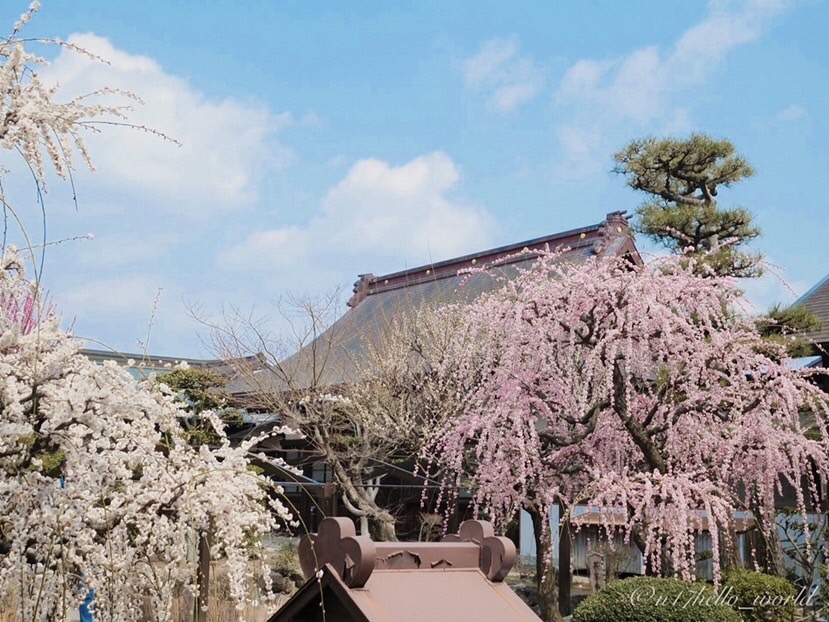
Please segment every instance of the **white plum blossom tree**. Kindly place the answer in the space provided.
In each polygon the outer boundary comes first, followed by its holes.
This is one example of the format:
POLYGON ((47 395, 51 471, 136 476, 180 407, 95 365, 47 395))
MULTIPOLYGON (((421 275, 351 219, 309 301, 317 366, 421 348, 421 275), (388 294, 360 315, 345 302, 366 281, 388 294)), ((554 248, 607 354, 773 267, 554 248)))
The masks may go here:
POLYGON ((195 448, 185 440, 179 419, 185 415, 171 390, 153 378, 137 383, 127 371, 111 362, 98 366, 79 353, 79 344, 59 327, 56 314, 37 318, 37 287, 23 278, 22 265, 14 249, 7 249, 0 270, 0 578, 0 594, 16 604, 23 620, 39 620, 47 613, 60 620, 83 598, 86 589, 94 589, 96 620, 137 620, 145 598, 151 599, 158 620, 168 619, 174 590, 184 585, 196 589, 195 561, 189 553, 197 533, 212 533, 214 554, 227 557, 231 595, 238 603, 244 600, 253 571, 247 560, 257 553, 261 537, 277 526, 277 521, 291 519, 266 479, 249 469, 249 453, 258 440, 254 438, 232 448, 217 417, 214 422, 220 446, 195 448))
MULTIPOLYGON (((26 279, 21 253, 5 242, 0 261, 0 601, 12 606, 23 621, 64 620, 93 589, 95 620, 117 622, 140 619, 146 606, 157 620, 170 620, 174 593, 182 588, 197 591, 197 570, 192 548, 199 534, 211 533, 212 553, 226 558, 231 598, 242 605, 257 569, 248 560, 261 551, 261 537, 291 516, 280 500, 281 491, 250 467, 250 453, 259 438, 231 447, 217 418, 213 417, 218 441, 215 446, 192 447, 183 436, 179 419, 186 415, 169 389, 152 377, 140 382, 116 364, 95 365, 79 352, 80 346, 59 324, 59 318, 44 300, 39 282, 26 279)), ((42 188, 49 165, 61 178, 72 174, 74 153, 91 166, 81 132, 97 122, 120 122, 126 109, 92 103, 95 95, 113 93, 108 89, 60 103, 55 88, 44 86, 35 70, 46 61, 27 52, 19 32, 39 6, 35 1, 0 45, 0 147, 19 153, 42 188)), ((268 570, 260 565, 265 586, 271 582, 268 570)), ((36 41, 68 46, 57 39, 36 41)), ((13 211, 1 194, 4 209, 13 211)))

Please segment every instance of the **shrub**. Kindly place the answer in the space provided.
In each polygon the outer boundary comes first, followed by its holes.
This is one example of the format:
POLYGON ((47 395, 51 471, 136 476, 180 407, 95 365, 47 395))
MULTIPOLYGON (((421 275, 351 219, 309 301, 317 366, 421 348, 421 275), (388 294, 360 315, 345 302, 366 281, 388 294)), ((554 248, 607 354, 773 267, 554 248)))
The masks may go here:
POLYGON ((821 588, 815 603, 816 609, 821 612, 829 612, 829 586, 829 565, 822 564, 819 571, 822 582, 821 588))
POLYGON ((787 622, 793 619, 795 608, 795 600, 797 595, 794 587, 784 579, 774 576, 742 569, 735 569, 726 574, 725 587, 737 600, 735 606, 740 608, 742 619, 746 622, 787 622))
POLYGON ((285 543, 277 549, 275 557, 271 563, 271 570, 272 586, 274 591, 289 594, 293 593, 297 587, 303 584, 305 580, 300 565, 297 548, 291 544, 285 543))
POLYGON ((646 577, 636 577, 610 583, 600 591, 586 599, 576 610, 572 618, 572 622, 701 622, 740 622, 740 616, 732 608, 730 603, 714 592, 710 586, 700 583, 689 583, 678 580, 646 577))

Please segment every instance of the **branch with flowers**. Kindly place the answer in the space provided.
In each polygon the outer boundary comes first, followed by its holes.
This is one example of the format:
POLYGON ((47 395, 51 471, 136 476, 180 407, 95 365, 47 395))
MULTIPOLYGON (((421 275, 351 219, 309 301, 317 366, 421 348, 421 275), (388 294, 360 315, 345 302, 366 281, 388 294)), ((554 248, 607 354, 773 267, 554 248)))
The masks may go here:
MULTIPOLYGON (((79 352, 81 345, 65 330, 37 278, 27 279, 25 267, 37 247, 29 242, 26 256, 4 240, 0 263, 0 601, 14 604, 18 618, 25 621, 65 620, 92 589, 96 621, 140 620, 147 602, 156 620, 171 620, 175 592, 183 587, 196 593, 198 580, 192 546, 200 534, 211 533, 212 553, 225 557, 231 597, 240 607, 248 596, 248 583, 259 577, 268 588, 271 576, 266 568, 257 569, 248 562, 261 554, 261 537, 292 517, 281 500, 281 490, 251 468, 251 454, 261 436, 232 447, 216 414, 202 413, 215 429, 215 445, 195 447, 183 435, 179 420, 186 415, 170 388, 151 377, 140 382, 112 362, 97 366, 79 352)), ((88 56, 86 51, 57 39, 23 38, 21 32, 40 6, 34 1, 6 38, 0 40, 0 147, 18 153, 29 169, 42 201, 48 167, 70 182, 76 156, 92 169, 83 133, 100 131, 101 124, 129 125, 126 115, 137 96, 107 88, 64 102, 58 101, 57 88, 44 85, 36 70, 47 61, 26 51, 28 42, 69 47, 88 56), (116 94, 126 97, 126 105, 104 105, 100 97, 116 94)), ((2 195, 2 179, 9 171, 0 170, 0 204, 20 224, 21 234, 28 240, 22 217, 2 195)))
POLYGON ((829 478, 829 397, 814 384, 816 371, 795 371, 786 366, 785 346, 764 341, 754 319, 741 311, 741 294, 730 278, 697 275, 688 261, 669 258, 639 268, 620 261, 591 260, 568 264, 556 253, 542 254, 534 263, 466 307, 465 346, 457 348, 456 384, 463 387, 465 407, 434 434, 427 452, 451 485, 466 476, 479 509, 504 522, 519 510, 560 503, 567 509, 581 503, 597 509, 607 532, 621 529, 627 539, 638 544, 652 571, 693 580, 695 569, 694 533, 706 530, 711 534, 715 583, 719 581, 724 561, 719 543, 733 544, 734 517, 749 510, 757 529, 773 542, 776 497, 787 486, 797 492, 797 511, 802 517, 818 495, 819 482, 829 478))

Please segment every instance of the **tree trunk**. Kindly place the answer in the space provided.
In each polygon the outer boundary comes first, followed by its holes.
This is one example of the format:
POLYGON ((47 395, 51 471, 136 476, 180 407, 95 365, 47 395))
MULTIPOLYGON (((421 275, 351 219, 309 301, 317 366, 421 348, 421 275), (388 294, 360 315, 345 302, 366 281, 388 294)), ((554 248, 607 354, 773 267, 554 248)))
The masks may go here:
MULTIPOLYGON (((332 472, 339 488, 342 492, 342 501, 347 510, 357 518, 367 517, 369 524, 369 531, 374 539, 382 541, 397 541, 395 529, 395 520, 391 513, 378 505, 374 499, 376 492, 372 493, 372 488, 365 485, 362 479, 347 470, 338 461, 330 459, 329 463, 332 468, 332 472)), ((373 490, 377 490, 376 485, 373 490)))
POLYGON ((754 517, 756 527, 748 533, 750 545, 753 550, 756 561, 762 571, 772 575, 778 575, 781 569, 778 563, 778 552, 780 548, 779 538, 777 536, 777 526, 773 519, 771 525, 766 524, 761 509, 752 496, 749 502, 749 508, 754 517))
MULTIPOLYGON (((571 614, 571 584, 572 580, 571 571, 571 549, 570 526, 569 517, 563 521, 559 541, 559 565, 558 588, 558 598, 559 610, 561 614, 566 616, 571 614)), ((560 512, 564 512, 562 506, 559 506, 560 512)))
POLYGON ((381 511, 378 515, 369 516, 369 529, 371 537, 376 541, 397 541, 395 526, 395 521, 392 515, 385 511, 381 511))
POLYGON ((631 532, 631 539, 640 551, 643 560, 644 572, 646 576, 658 576, 659 574, 654 565, 652 556, 646 556, 646 539, 644 533, 644 528, 641 526, 635 526, 631 532))
POLYGON ((342 496, 343 503, 347 510, 356 517, 361 519, 365 518, 368 522, 369 535, 376 541, 397 541, 395 526, 395 518, 387 511, 379 506, 372 500, 363 495, 351 496, 344 492, 342 496))
POLYGON ((556 572, 552 562, 552 552, 551 535, 549 525, 549 517, 533 505, 526 508, 532 520, 536 552, 536 584, 538 589, 540 616, 545 622, 562 622, 562 617, 559 610, 559 601, 557 589, 556 572))
POLYGON ((723 571, 740 567, 740 557, 738 547, 738 537, 735 526, 733 521, 730 521, 727 527, 728 531, 728 539, 720 538, 719 551, 723 571))
POLYGON ((198 548, 198 598, 196 601, 196 622, 207 622, 208 617, 209 599, 210 573, 210 551, 209 536, 206 532, 199 535, 198 548))
POLYGON ((753 551, 753 557, 762 572, 776 576, 779 572, 779 566, 775 552, 775 548, 778 546, 777 539, 772 536, 772 542, 764 532, 758 521, 758 527, 748 532, 747 534, 749 548, 753 551))

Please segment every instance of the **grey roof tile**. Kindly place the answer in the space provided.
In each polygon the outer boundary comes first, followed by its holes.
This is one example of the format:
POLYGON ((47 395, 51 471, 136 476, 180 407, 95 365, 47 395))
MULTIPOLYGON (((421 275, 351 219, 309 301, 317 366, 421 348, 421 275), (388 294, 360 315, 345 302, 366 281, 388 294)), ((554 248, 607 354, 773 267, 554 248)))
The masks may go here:
MULTIPOLYGON (((292 388, 347 383, 359 381, 370 343, 376 344, 392 321, 402 313, 409 313, 426 305, 439 305, 470 300, 496 287, 499 282, 494 276, 516 274, 518 266, 534 260, 536 255, 532 253, 520 254, 522 250, 563 249, 562 261, 579 262, 595 256, 630 256, 635 262, 642 262, 622 212, 613 212, 599 224, 497 248, 429 265, 380 276, 362 275, 355 285, 355 294, 349 302, 349 310, 314 341, 280 363, 290 378, 292 388), (493 264, 490 273, 458 274, 459 270, 493 264)), ((259 386, 250 388, 252 393, 266 389, 273 390, 285 385, 275 378, 267 379, 259 377, 259 386)))

